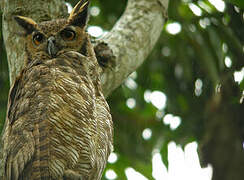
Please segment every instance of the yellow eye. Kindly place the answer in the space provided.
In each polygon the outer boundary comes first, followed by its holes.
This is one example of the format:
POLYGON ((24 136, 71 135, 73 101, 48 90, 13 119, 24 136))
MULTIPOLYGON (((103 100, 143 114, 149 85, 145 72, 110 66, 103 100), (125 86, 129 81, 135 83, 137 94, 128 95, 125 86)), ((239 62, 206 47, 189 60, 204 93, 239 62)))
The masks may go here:
POLYGON ((44 36, 40 33, 38 33, 33 36, 33 40, 34 44, 38 46, 39 45, 43 42, 44 36))
POLYGON ((75 33, 73 30, 67 29, 65 29, 61 31, 61 36, 64 40, 69 41, 73 40, 74 39, 76 34, 75 33))

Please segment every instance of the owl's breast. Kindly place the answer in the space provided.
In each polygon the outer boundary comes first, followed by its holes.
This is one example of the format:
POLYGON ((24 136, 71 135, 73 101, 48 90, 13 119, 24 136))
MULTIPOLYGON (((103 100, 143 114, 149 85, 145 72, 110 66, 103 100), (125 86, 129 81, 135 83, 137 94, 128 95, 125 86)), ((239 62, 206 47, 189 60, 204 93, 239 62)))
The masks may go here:
POLYGON ((92 165, 91 158, 93 152, 91 150, 95 145, 94 138, 96 138, 97 134, 95 130, 97 125, 95 102, 95 90, 93 84, 86 71, 80 66, 80 62, 72 62, 71 59, 66 59, 59 58, 55 59, 49 60, 44 63, 33 67, 26 72, 32 80, 29 79, 26 85, 32 84, 33 86, 29 93, 35 94, 35 98, 33 98, 31 103, 35 110, 36 117, 34 134, 39 157, 49 157, 44 159, 43 164, 48 164, 52 177, 57 178, 66 169, 71 169, 75 167, 78 162, 84 164, 88 172, 92 165))

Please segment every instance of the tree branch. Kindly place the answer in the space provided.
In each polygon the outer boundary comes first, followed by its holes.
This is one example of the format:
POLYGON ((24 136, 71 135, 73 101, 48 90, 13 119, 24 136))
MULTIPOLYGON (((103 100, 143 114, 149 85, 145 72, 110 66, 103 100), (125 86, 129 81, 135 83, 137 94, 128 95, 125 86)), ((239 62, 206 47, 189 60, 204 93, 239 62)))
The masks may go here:
MULTIPOLYGON (((103 39, 99 41, 98 47, 106 45, 110 48, 106 49, 104 55, 108 55, 108 49, 112 50, 113 54, 108 62, 111 68, 106 68, 102 76, 103 91, 106 97, 116 88, 123 83, 127 76, 138 68, 143 62, 149 54, 154 46, 160 35, 162 31, 165 20, 167 18, 167 14, 168 0, 129 0, 127 7, 123 15, 117 22, 113 28, 103 39)), ((98 52, 103 53, 101 50, 98 52)))

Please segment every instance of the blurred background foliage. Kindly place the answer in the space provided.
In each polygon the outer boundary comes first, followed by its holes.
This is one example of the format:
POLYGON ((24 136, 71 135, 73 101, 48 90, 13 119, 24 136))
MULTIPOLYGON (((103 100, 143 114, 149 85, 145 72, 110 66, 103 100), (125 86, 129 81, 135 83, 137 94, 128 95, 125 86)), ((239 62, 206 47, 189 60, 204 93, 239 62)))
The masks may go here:
MULTIPOLYGON (((231 79, 233 83, 238 87, 238 97, 229 97, 233 104, 239 104, 244 87, 243 74, 244 55, 243 51, 244 37, 244 16, 242 7, 242 1, 229 1, 218 6, 214 6, 214 0, 175 0, 169 2, 169 6, 168 10, 169 20, 162 29, 162 34, 157 44, 151 54, 140 68, 129 77, 123 85, 112 93, 108 99, 114 123, 114 151, 118 157, 117 161, 108 164, 106 169, 113 169, 117 175, 117 179, 126 179, 125 170, 128 167, 132 167, 149 179, 153 179, 152 174, 152 153, 155 149, 161 153, 164 163, 167 165, 168 144, 171 140, 184 147, 188 142, 197 141, 200 145, 205 133, 208 131, 204 122, 205 110, 209 103, 209 99, 216 95, 216 87, 220 86, 223 79, 231 79), (153 94, 158 94, 158 100, 162 101, 166 100, 166 106, 157 104, 153 102, 153 94), (176 122, 167 122, 166 117, 171 117, 171 120, 176 122), (162 94, 166 94, 165 98, 162 94), (234 77, 234 74, 239 76, 234 77)), ((90 18, 89 25, 101 27, 105 31, 109 31, 123 12, 126 5, 126 0, 119 1, 109 0, 92 0, 91 9, 93 8, 93 13, 90 18)), ((9 85, 7 61, 3 43, 2 31, 0 31, 0 118, 2 123, 5 115, 9 85)), ((69 1, 73 7, 77 0, 69 1)))

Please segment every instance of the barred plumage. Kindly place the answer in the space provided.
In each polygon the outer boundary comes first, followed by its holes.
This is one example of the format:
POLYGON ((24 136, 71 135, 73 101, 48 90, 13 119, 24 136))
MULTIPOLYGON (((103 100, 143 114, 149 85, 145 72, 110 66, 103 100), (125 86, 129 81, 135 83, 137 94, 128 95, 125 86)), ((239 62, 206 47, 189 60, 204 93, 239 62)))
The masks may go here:
POLYGON ((81 0, 75 8, 68 19, 50 21, 37 24, 31 19, 19 16, 14 19, 25 29, 26 49, 28 55, 25 61, 25 66, 10 91, 8 109, 5 127, 3 137, 3 158, 6 180, 57 179, 79 179, 96 180, 101 179, 102 173, 104 169, 109 155, 112 150, 112 142, 113 132, 112 121, 108 106, 102 93, 100 81, 100 69, 88 36, 84 29, 86 24, 88 1, 81 0), (69 39, 71 34, 75 32, 73 39, 69 39), (40 40, 40 37, 44 38, 39 42, 35 42, 40 40))

